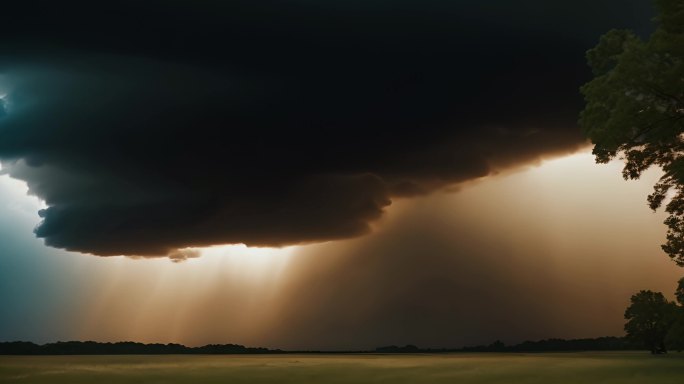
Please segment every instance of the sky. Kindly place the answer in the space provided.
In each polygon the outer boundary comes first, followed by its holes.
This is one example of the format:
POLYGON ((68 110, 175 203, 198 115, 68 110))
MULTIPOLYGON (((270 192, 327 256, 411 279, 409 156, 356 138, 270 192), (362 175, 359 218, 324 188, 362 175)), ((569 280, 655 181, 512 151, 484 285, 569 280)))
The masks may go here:
POLYGON ((502 340, 508 343, 552 337, 591 337, 622 334, 623 314, 630 295, 641 289, 661 290, 670 297, 681 271, 659 248, 665 237, 664 214, 650 212, 644 200, 660 174, 654 169, 637 182, 622 181, 619 162, 596 166, 576 121, 583 104, 577 88, 590 77, 583 54, 610 28, 630 28, 643 35, 651 30, 652 9, 647 1, 523 1, 515 2, 357 1, 221 2, 160 1, 103 3, 26 1, 9 6, 7 33, 0 42, 0 299, 0 340, 72 340, 175 342, 191 345, 230 343, 288 349, 353 349, 410 343, 428 347, 451 347, 502 340))

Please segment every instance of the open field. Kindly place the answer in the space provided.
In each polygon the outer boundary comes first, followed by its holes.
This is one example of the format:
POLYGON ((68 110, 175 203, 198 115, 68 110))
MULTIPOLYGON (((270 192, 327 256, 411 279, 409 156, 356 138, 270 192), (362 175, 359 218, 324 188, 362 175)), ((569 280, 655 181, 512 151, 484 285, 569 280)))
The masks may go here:
POLYGON ((201 355, 57 356, 0 356, 0 383, 99 383, 104 384, 127 383, 513 383, 519 384, 582 383, 658 384, 663 383, 681 384, 684 380, 684 354, 676 353, 665 356, 652 356, 645 352, 596 352, 590 353, 502 354, 385 355, 201 355))

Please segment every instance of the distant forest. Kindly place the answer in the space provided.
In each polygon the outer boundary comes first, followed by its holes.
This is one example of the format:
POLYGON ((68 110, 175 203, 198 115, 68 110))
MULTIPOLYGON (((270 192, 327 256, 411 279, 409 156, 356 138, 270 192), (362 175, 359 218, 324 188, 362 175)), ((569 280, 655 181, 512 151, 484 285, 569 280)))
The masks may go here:
POLYGON ((50 343, 40 345, 30 342, 17 341, 13 342, 0 342, 0 355, 129 355, 139 354, 143 355, 152 354, 273 354, 296 353, 436 353, 459 352, 541 352, 629 350, 643 350, 643 347, 622 337, 602 337, 590 339, 550 339, 538 341, 526 341, 522 343, 508 346, 499 341, 486 345, 447 349, 423 349, 413 345, 379 347, 374 350, 340 351, 287 351, 275 349, 247 347, 234 344, 212 344, 199 347, 189 347, 178 344, 147 344, 132 342, 103 343, 91 341, 74 341, 50 343))

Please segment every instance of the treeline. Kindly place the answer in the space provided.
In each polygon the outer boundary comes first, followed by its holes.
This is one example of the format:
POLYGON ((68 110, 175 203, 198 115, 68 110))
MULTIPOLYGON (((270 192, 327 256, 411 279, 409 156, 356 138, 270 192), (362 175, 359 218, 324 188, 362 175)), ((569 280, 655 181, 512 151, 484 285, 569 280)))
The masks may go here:
POLYGON ((623 337, 599 337, 601 338, 565 339, 549 339, 538 341, 527 341, 517 344, 508 346, 498 340, 488 345, 470 346, 454 349, 423 349, 413 345, 407 345, 402 347, 396 346, 389 346, 376 348, 374 352, 379 353, 434 353, 457 352, 541 352, 604 351, 627 350, 637 350, 644 349, 639 344, 623 337))
POLYGON ((344 351, 285 351, 278 349, 258 348, 232 344, 212 344, 199 347, 189 347, 179 344, 148 344, 133 342, 102 343, 91 341, 82 342, 78 341, 59 342, 40 345, 30 342, 0 342, 0 355, 137 355, 192 354, 252 354, 315 353, 444 353, 467 352, 538 352, 636 350, 643 349, 641 345, 623 337, 602 337, 598 338, 574 339, 569 340, 561 339, 550 339, 538 341, 526 341, 522 343, 508 346, 499 341, 486 345, 436 349, 432 348, 420 348, 414 345, 378 347, 374 350, 344 351))
POLYGON ((282 353, 282 351, 263 348, 256 348, 233 344, 212 344, 199 347, 189 347, 179 344, 148 344, 133 342, 102 343, 91 341, 82 342, 78 341, 59 342, 40 345, 30 342, 16 341, 18 342, 0 342, 0 354, 7 355, 117 355, 140 354, 214 354, 265 354, 282 353))

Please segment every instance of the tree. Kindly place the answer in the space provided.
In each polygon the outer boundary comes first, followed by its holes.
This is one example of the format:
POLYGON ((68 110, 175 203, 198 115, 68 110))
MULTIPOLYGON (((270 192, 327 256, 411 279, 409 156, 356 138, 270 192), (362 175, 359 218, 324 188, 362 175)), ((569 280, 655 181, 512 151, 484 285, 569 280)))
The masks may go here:
POLYGON ((664 222, 668 227, 666 241, 661 248, 680 266, 684 266, 684 0, 655 0, 660 15, 656 19, 660 25, 646 42, 627 30, 613 30, 602 36, 597 46, 586 53, 595 78, 580 89, 587 103, 580 116, 580 124, 584 132, 594 145, 593 152, 598 163, 606 163, 615 158, 624 159, 625 165, 622 174, 625 179, 638 179, 644 171, 654 165, 662 168, 664 174, 654 187, 653 193, 648 196, 648 203, 651 209, 656 210, 669 198, 664 210, 670 215, 664 222))
POLYGON ((677 306, 673 314, 673 318, 671 326, 667 333, 665 337, 665 344, 668 349, 680 351, 684 350, 684 307, 677 306))
POLYGON ((631 305, 626 309, 624 317, 629 321, 623 326, 627 333, 627 337, 642 343, 646 347, 654 354, 666 353, 665 339, 670 329, 673 322, 673 313, 677 308, 675 304, 666 300, 662 293, 648 290, 643 290, 631 297, 631 305))
POLYGON ((677 287, 675 291, 675 296, 678 303, 682 306, 684 306, 684 277, 683 277, 679 279, 677 287))
POLYGON ((678 281, 678 285, 675 294, 676 299, 679 304, 673 312, 673 318, 671 327, 667 334, 665 339, 666 345, 669 349, 674 349, 680 351, 684 350, 684 278, 682 278, 678 281))

